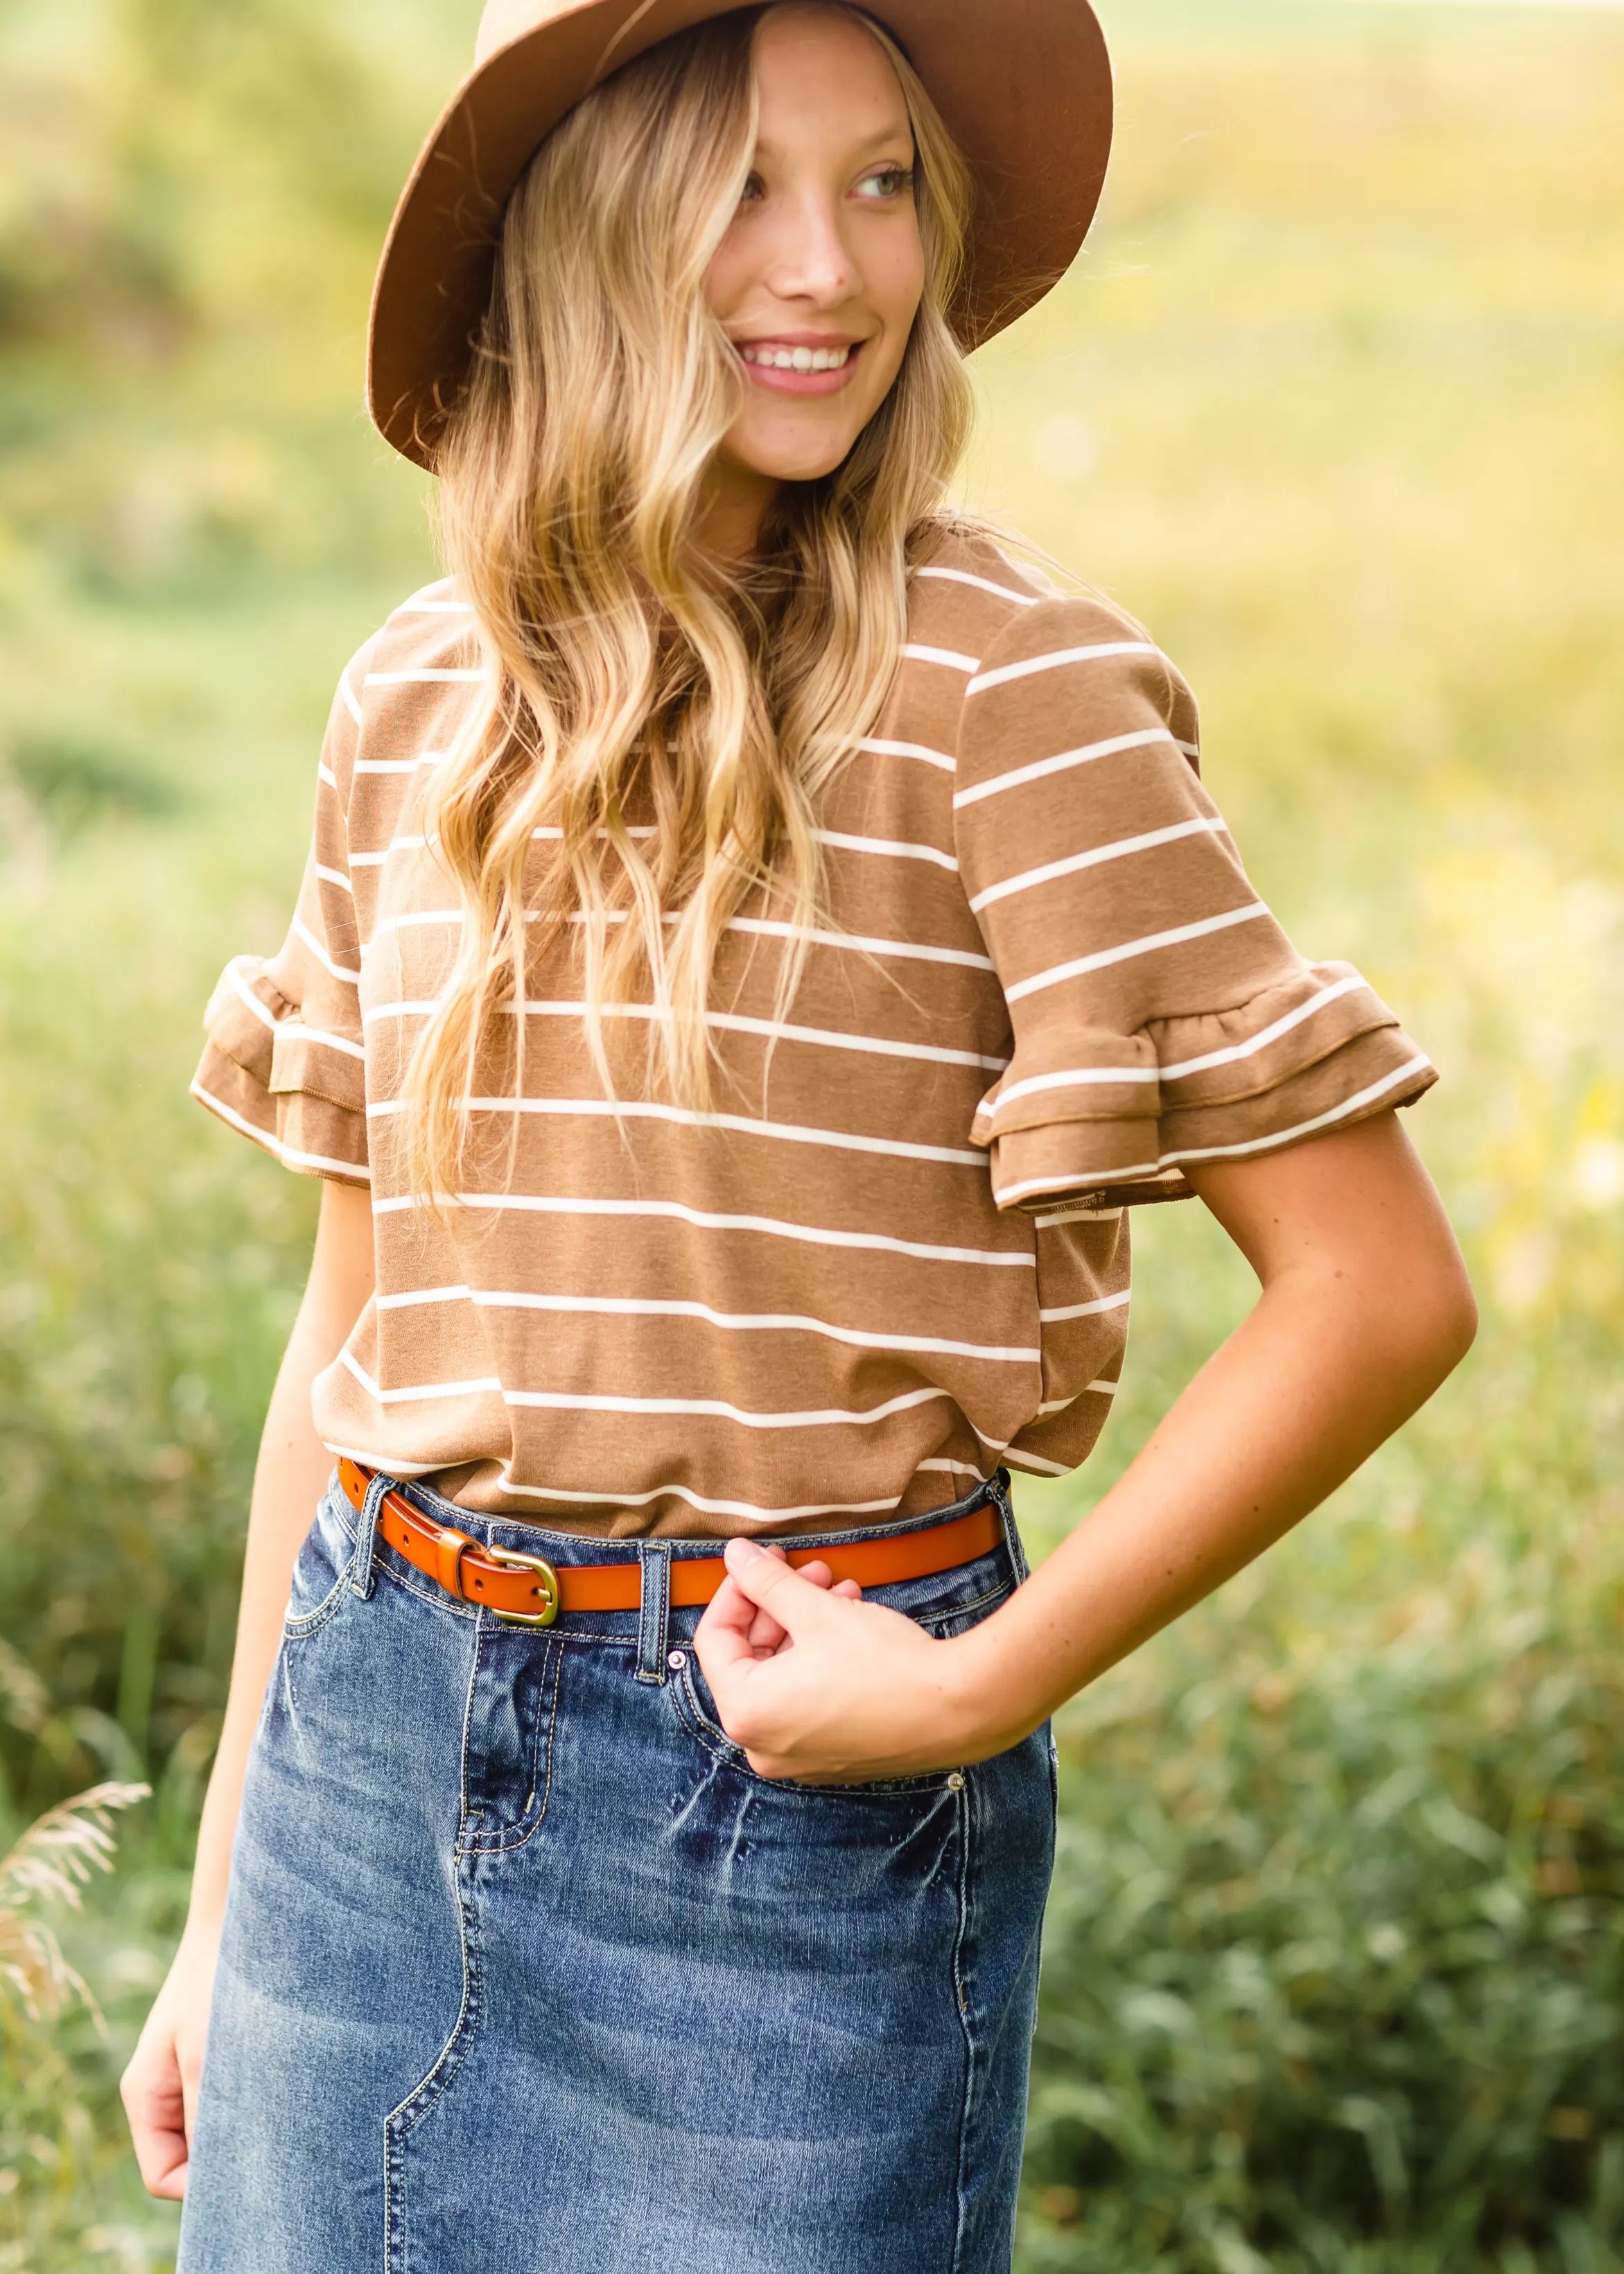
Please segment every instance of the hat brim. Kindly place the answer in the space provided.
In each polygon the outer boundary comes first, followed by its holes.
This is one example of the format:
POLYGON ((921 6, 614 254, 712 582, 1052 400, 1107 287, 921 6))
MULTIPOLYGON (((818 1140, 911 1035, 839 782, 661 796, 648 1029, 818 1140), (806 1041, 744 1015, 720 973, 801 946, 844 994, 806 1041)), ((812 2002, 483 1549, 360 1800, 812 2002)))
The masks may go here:
MULTIPOLYGON (((757 0, 582 0, 482 59, 456 90, 421 149, 391 222, 374 288, 368 340, 368 409, 381 434, 407 457, 432 470, 436 439, 463 382, 489 297, 496 240, 506 200, 545 135, 576 102, 616 69, 674 33, 757 0)), ((972 169, 977 200, 963 286, 951 316, 966 350, 980 345, 1036 303, 1064 275, 1085 240, 1101 194, 1113 132, 1113 86, 1103 34, 1086 0, 861 0, 906 52, 972 169)))

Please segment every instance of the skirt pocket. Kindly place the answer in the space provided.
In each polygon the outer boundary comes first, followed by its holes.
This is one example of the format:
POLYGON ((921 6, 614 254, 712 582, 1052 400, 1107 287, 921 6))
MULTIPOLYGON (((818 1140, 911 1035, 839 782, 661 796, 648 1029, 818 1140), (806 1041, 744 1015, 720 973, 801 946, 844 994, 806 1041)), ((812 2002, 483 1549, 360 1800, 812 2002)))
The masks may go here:
POLYGON ((283 1624, 284 1640, 297 1640, 308 1637, 334 1615, 345 1599, 357 1547, 352 1513, 346 1497, 331 1487, 321 1501, 295 1562, 283 1624))

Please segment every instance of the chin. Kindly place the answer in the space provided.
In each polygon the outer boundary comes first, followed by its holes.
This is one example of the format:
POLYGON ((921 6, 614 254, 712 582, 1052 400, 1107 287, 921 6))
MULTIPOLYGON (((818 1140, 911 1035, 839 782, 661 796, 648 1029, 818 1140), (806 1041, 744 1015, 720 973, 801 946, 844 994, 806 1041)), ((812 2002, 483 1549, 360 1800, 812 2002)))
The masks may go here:
POLYGON ((768 480, 782 483, 816 481, 835 471, 851 453, 861 426, 838 433, 790 437, 780 434, 755 447, 733 445, 731 455, 751 472, 768 480))

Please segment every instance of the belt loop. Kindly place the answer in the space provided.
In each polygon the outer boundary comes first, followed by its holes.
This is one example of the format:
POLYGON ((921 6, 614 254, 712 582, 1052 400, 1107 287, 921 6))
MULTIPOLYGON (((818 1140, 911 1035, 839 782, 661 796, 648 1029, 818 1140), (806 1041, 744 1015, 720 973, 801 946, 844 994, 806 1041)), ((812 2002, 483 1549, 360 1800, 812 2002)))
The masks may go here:
POLYGON ((999 1515, 1018 1584, 1024 1584, 1030 1575, 1023 1544, 1014 1518, 1010 1472, 1001 1466, 987 1485, 988 1495, 999 1515))
POLYGON ((351 1567, 351 1585, 353 1593, 362 1600, 370 1600, 375 1585, 375 1533, 383 1499, 391 1488, 391 1480, 380 1473, 372 1476, 360 1512, 355 1552, 351 1567))
POLYGON ((639 1542, 641 1573, 641 1609, 636 1680, 657 1687, 665 1683, 669 1610, 671 1547, 668 1541, 654 1540, 639 1542))

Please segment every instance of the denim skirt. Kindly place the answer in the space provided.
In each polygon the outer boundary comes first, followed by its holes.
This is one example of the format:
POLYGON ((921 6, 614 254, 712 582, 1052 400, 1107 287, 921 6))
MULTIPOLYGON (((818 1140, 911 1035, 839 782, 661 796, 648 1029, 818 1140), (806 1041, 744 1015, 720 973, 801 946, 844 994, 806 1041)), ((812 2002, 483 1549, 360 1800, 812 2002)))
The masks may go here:
MULTIPOLYGON (((712 2274, 1008 2274, 1043 1913, 1054 1842, 1052 1746, 1047 1730, 968 1770, 834 1788, 764 1781, 724 1734, 690 1644, 699 1612, 669 1608, 671 1561, 718 1552, 714 1540, 603 1541, 466 1514, 418 1485, 399 1487, 424 1511, 484 1540, 572 1563, 641 1562, 641 1612, 564 1615, 547 1630, 506 1627, 437 1589, 376 1536, 334 1483, 304 1542, 244 1790, 184 2211, 177 2274, 645 2274, 686 2264, 712 2274)), ((944 1637, 987 1617, 1025 1576, 1003 1478, 911 1531, 992 1501, 1004 1522, 997 1550, 954 1571, 869 1592, 944 1637)))

